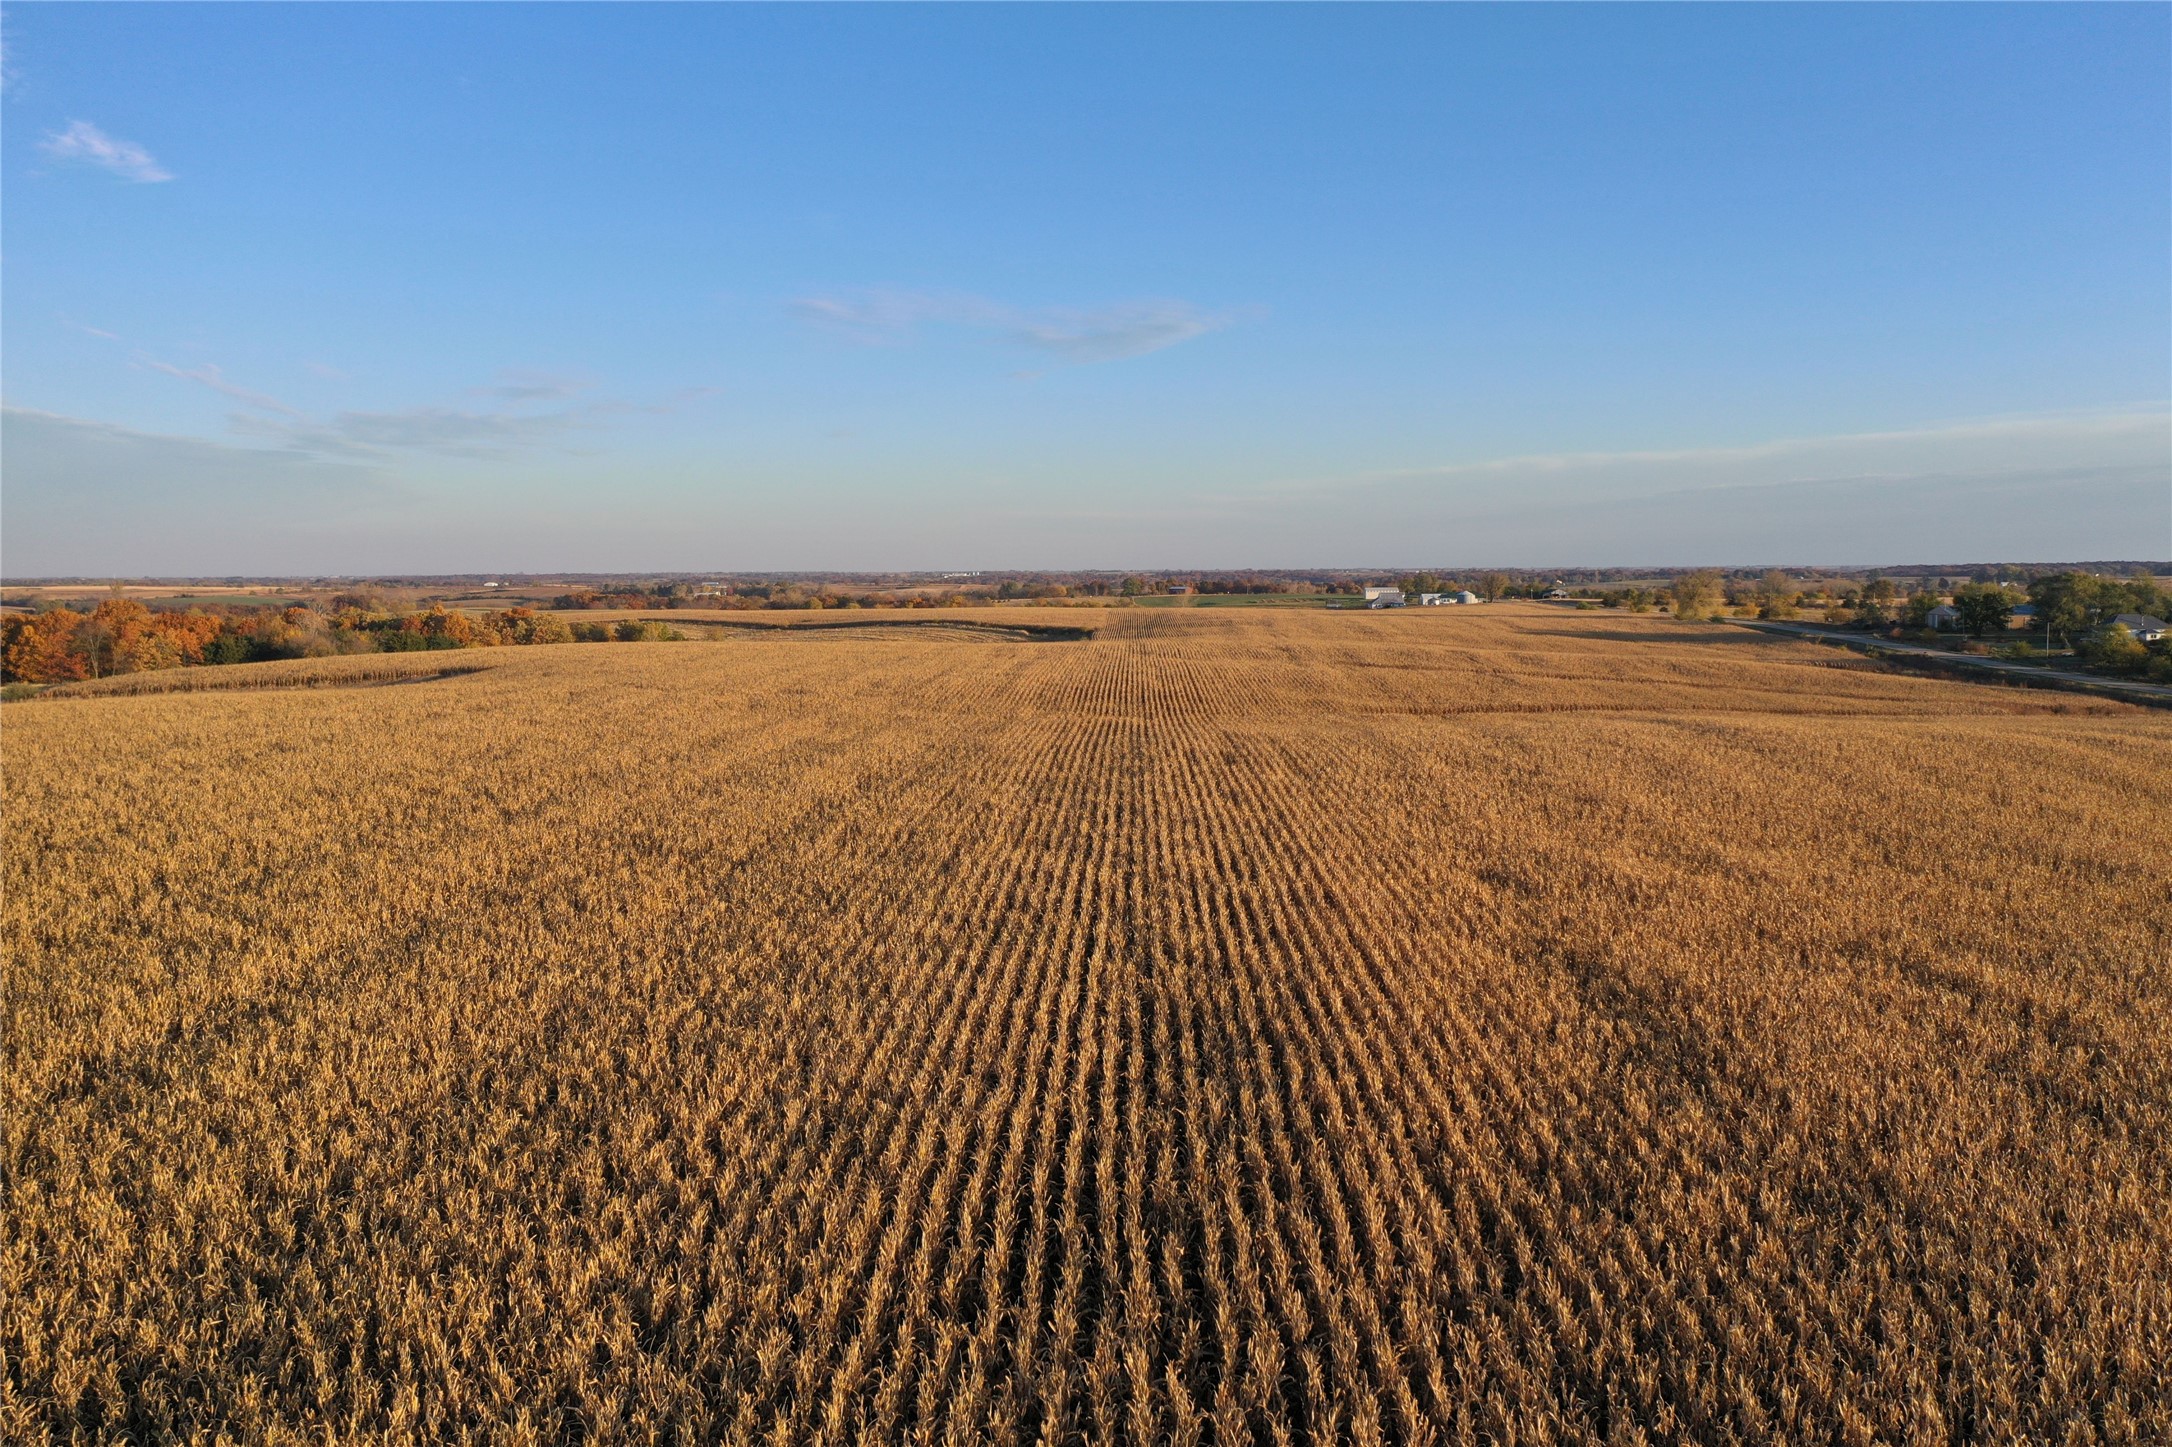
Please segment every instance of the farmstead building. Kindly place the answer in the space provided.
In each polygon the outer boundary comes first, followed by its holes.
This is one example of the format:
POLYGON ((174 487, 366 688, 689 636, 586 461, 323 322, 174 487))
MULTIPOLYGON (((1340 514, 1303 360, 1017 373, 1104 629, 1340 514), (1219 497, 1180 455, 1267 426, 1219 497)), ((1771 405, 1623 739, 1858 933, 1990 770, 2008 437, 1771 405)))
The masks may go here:
POLYGON ((1400 587, 1383 587, 1367 586, 1364 595, 1366 608, 1371 609, 1405 606, 1405 599, 1400 587))

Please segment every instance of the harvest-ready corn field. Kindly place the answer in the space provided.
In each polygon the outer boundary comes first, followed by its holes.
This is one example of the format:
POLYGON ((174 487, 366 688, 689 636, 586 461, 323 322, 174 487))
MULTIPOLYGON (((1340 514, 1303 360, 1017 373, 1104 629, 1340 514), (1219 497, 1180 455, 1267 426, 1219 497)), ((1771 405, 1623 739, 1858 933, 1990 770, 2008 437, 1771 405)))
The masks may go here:
POLYGON ((1511 606, 1387 614, 1111 609, 1088 642, 878 631, 508 650, 480 672, 402 682, 39 700, 5 707, 6 1235, 0 1246, 0 1436, 10 1441, 1011 1443, 2113 1442, 2172 1441, 2172 717, 2110 702, 1902 676, 1724 626, 1511 606))

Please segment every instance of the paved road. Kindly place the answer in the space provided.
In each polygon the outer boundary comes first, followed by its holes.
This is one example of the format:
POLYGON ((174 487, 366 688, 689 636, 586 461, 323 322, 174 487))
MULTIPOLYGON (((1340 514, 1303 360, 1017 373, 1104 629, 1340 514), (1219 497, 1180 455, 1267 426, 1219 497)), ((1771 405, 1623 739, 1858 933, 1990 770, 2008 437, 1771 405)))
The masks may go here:
POLYGON ((1916 655, 2051 687, 2123 697, 2133 701, 2172 707, 2172 686, 2054 669, 1982 656, 1950 653, 1926 646, 1783 623, 1747 620, 1728 620, 1756 630, 1804 638, 1867 652, 1916 655))

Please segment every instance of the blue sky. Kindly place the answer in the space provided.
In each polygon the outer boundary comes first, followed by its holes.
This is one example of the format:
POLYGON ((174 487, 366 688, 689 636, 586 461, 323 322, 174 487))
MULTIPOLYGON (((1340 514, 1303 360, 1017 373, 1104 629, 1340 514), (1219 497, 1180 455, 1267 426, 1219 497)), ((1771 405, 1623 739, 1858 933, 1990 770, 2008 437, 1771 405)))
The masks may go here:
POLYGON ((1 565, 7 574, 1827 562, 2172 556, 2172 9, 2163 6, 1459 7, 15 6, 5 9, 1 565))

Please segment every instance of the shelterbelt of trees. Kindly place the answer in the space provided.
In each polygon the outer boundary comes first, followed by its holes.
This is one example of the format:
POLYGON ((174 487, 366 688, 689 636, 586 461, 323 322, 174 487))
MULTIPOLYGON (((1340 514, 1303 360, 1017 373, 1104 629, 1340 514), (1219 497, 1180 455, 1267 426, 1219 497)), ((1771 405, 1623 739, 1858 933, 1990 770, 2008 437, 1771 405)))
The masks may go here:
POLYGON ((49 684, 163 669, 348 654, 601 641, 674 641, 683 635, 660 622, 576 623, 521 607, 474 616, 437 607, 411 612, 378 611, 361 603, 335 598, 323 608, 154 610, 133 599, 108 598, 88 613, 58 608, 34 614, 8 616, 0 625, 0 677, 11 683, 49 684))
MULTIPOLYGON (((695 608, 707 610, 803 610, 848 607, 951 608, 1018 602, 1110 602, 1183 593, 1210 596, 1360 596, 1383 575, 1300 577, 1246 573, 1221 575, 1178 572, 1107 577, 1071 575, 1033 576, 933 587, 866 588, 800 580, 734 581, 727 583, 666 582, 605 589, 579 586, 550 600, 553 610, 607 609, 625 611, 695 608)), ((1558 584, 1535 577, 1520 580, 1502 571, 1459 575, 1420 571, 1389 579, 1409 596, 1468 589, 1487 600, 1543 597, 1558 584)))
MULTIPOLYGON (((1894 580, 1875 576, 1863 581, 1830 579, 1809 583, 1775 570, 1753 580, 1728 577, 1713 569, 1678 575, 1667 589, 1577 590, 1578 599, 1641 612, 1663 605, 1683 619, 1698 620, 1733 615, 1768 619, 1821 618, 1825 623, 1903 636, 1903 631, 1930 629, 1935 611, 1945 605, 1954 609, 1953 630, 1975 640, 2006 635, 2023 603, 2035 609, 2027 632, 2072 650, 2075 662, 2096 672, 2172 683, 2172 639, 2146 643, 2119 620, 2124 614, 2159 619, 2172 612, 2172 595, 2146 570, 2121 578, 2070 570, 2030 577, 2025 585, 1995 580, 1972 580, 1944 593, 1921 588, 1906 593, 1894 580)), ((2018 658, 2042 656, 2025 635, 2000 646, 2000 655, 2018 658)))
MULTIPOLYGON (((1014 578, 927 591, 919 588, 865 589, 799 581, 739 581, 722 585, 665 583, 606 590, 582 587, 554 597, 549 606, 555 610, 607 609, 625 611, 695 608, 707 610, 815 610, 850 607, 953 608, 1026 601, 1050 602, 1122 599, 1166 594, 1175 586, 1199 594, 1254 595, 1314 592, 1314 585, 1255 576, 1150 578, 1132 576, 1117 580, 1102 578, 1014 578)), ((1318 585, 1317 592, 1358 594, 1362 584, 1339 580, 1318 585)))

